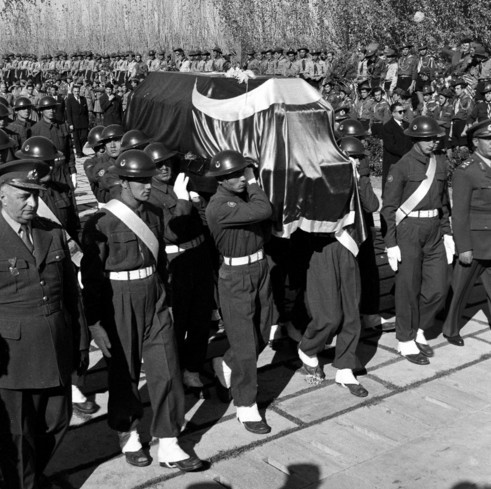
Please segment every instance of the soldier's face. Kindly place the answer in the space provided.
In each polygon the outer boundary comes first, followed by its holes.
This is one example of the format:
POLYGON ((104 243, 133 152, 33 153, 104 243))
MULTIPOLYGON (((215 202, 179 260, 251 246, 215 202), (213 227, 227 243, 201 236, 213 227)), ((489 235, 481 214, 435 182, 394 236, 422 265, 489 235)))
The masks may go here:
POLYGON ((461 49, 464 53, 465 52, 469 51, 470 47, 470 44, 468 43, 464 43, 461 45, 461 49))
POLYGON ((438 138, 433 138, 435 139, 423 140, 419 140, 415 142, 415 145, 423 155, 428 156, 435 150, 438 144, 438 138))
POLYGON ((381 101, 382 97, 382 93, 379 91, 377 92, 375 92, 374 97, 377 102, 381 101))
POLYGON ((365 99, 366 98, 368 97, 369 92, 366 90, 364 89, 360 91, 361 98, 365 99))
POLYGON ((288 59, 293 62, 294 60, 295 62, 295 55, 292 53, 291 52, 288 56, 288 59))
POLYGON ((1 83, 0 86, 0 90, 1 92, 5 92, 6 90, 6 85, 5 83, 1 83))
POLYGON ((446 100, 447 100, 445 96, 441 95, 439 95, 438 98, 439 104, 443 106, 446 102, 446 100))
POLYGON ((121 140, 119 139, 113 139, 106 143, 105 147, 107 152, 109 156, 113 158, 117 158, 119 155, 121 151, 121 140))
POLYGON ((486 158, 491 159, 491 137, 486 137, 488 138, 481 138, 477 139, 475 138, 474 137, 473 142, 479 153, 486 158))
POLYGON ((151 177, 147 178, 142 178, 127 180, 123 180, 122 184, 123 188, 128 188, 131 192, 134 198, 138 201, 146 201, 149 199, 151 192, 151 177))
POLYGON ((426 103, 427 102, 431 99, 431 94, 428 93, 423 95, 423 99, 426 103))
POLYGON ((246 179, 244 174, 244 170, 240 170, 224 177, 224 179, 219 182, 225 189, 233 193, 240 194, 245 191, 247 183, 246 184, 246 179))
POLYGON ((158 167, 158 172, 156 176, 155 177, 160 181, 166 183, 170 181, 172 177, 172 165, 170 164, 165 164, 170 162, 167 161, 162 164, 162 166, 158 167))
POLYGON ((54 118, 54 109, 51 107, 44 110, 43 111, 43 119, 44 119, 49 122, 50 120, 51 122, 54 118))
POLYGON ((463 90, 461 85, 457 85, 456 87, 455 85, 455 93, 457 96, 461 95, 463 90))
POLYGON ((403 56, 407 56, 409 52, 409 48, 403 48, 402 50, 402 54, 403 56))
POLYGON ((302 59, 306 57, 307 52, 304 50, 300 50, 299 53, 299 57, 302 59))
POLYGON ((0 190, 0 200, 3 208, 9 217, 18 223, 25 224, 32 220, 35 217, 38 206, 38 193, 37 191, 18 188, 10 185, 3 185, 0 190))
POLYGON ((488 102, 491 101, 491 92, 486 92, 484 96, 486 101, 488 102))
POLYGON ((17 111, 17 116, 19 120, 24 121, 28 119, 30 115, 30 109, 26 108, 28 109, 21 109, 17 111))

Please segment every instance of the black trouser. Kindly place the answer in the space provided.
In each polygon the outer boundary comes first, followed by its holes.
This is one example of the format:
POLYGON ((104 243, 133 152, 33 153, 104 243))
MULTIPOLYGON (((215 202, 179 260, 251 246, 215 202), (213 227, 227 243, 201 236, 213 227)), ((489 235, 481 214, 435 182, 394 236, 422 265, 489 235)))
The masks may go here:
POLYGON ((489 309, 491 312, 491 260, 482 260, 474 259, 469 266, 463 265, 458 261, 456 262, 452 278, 452 291, 453 293, 451 301, 442 330, 444 335, 449 336, 458 336, 460 329, 460 321, 474 285, 480 276, 486 293, 489 309))
POLYGON ((426 330, 432 327, 437 314, 443 306, 447 290, 447 276, 448 266, 440 226, 440 217, 430 218, 419 218, 407 217, 397 226, 397 243, 401 252, 401 258, 395 278, 396 339, 403 342, 414 340, 418 329, 426 330))
POLYGON ((88 132, 88 128, 74 128, 72 132, 73 136, 74 143, 77 156, 81 156, 83 153, 83 147, 87 141, 88 132))
POLYGON ((396 84, 396 88, 400 88, 406 91, 408 91, 411 84, 413 80, 410 76, 398 76, 397 82, 396 84))
POLYGON ((161 280, 154 274, 146 279, 122 281, 111 280, 112 297, 107 302, 112 303, 113 310, 106 311, 107 330, 111 344, 111 358, 107 359, 109 395, 108 408, 108 423, 112 429, 125 432, 135 429, 143 414, 138 385, 143 355, 148 390, 153 413, 153 417, 150 429, 151 435, 159 438, 178 436, 184 420, 184 395, 173 328, 168 308, 165 302, 165 292, 161 280))
POLYGON ((324 237, 312 237, 312 246, 313 250, 307 274, 306 297, 311 319, 298 347, 309 356, 315 356, 324 349, 327 342, 337 335, 334 361, 333 366, 339 369, 354 369, 358 367, 356 352, 361 330, 361 324, 359 314, 360 288, 360 279, 358 265, 352 253, 334 238, 324 237))
POLYGON ((203 243, 197 247, 178 254, 169 256, 169 266, 171 289, 171 304, 173 309, 174 327, 178 346, 180 363, 182 367, 192 372, 200 371, 206 358, 212 312, 214 305, 214 292, 213 271, 207 243, 203 243))
POLYGON ((71 414, 71 385, 47 389, 21 390, 0 389, 0 469, 8 489, 35 489, 39 487, 38 480, 58 447, 69 425, 71 414))
POLYGON ((451 147, 464 146, 468 145, 467 135, 462 136, 462 132, 463 132, 466 125, 466 120, 454 119, 452 122, 453 127, 452 130, 451 147))
POLYGON ((374 231, 370 228, 365 241, 361 244, 357 258, 361 279, 361 291, 360 312, 363 314, 375 314, 379 313, 379 303, 380 287, 378 267, 376 261, 372 232, 374 231))
POLYGON ((268 342, 273 318, 273 302, 268 263, 266 259, 251 264, 238 266, 222 265, 219 271, 219 280, 218 285, 221 309, 226 333, 230 346, 224 356, 224 361, 232 369, 231 380, 231 388, 235 406, 241 407, 250 406, 256 403, 257 391, 257 358, 268 342))

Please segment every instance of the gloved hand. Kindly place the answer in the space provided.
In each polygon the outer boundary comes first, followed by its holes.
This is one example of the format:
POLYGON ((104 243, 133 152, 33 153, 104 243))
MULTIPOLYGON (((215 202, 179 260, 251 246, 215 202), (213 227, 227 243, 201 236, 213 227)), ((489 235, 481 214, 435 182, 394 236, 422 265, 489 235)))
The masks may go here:
POLYGON ((193 191, 190 191, 189 193, 190 199, 194 202, 200 202, 200 198, 199 194, 193 191))
POLYGON ((358 170, 360 163, 358 159, 357 158, 349 157, 349 159, 351 163, 353 168, 353 172, 357 180, 361 179, 360 178, 360 174, 358 170))
POLYGON ((76 173, 72 173, 71 175, 71 179, 74 189, 78 188, 77 187, 77 175, 76 173))
POLYGON ((395 273, 398 269, 398 262, 401 262, 401 252, 399 247, 398 246, 394 246, 394 247, 387 248, 387 253, 389 264, 389 265, 395 273))
POLYGON ((181 172, 177 176, 174 185, 174 191, 178 199, 186 200, 189 201, 189 193, 187 189, 188 181, 189 183, 189 178, 186 174, 181 172))
POLYGON ((459 254, 459 260, 461 264, 467 266, 471 265, 471 264, 473 260, 473 254, 472 250, 468 250, 470 251, 463 252, 459 254))
POLYGON ((106 332, 99 322, 89 327, 90 332, 92 337, 96 344, 100 349, 102 351, 103 355, 109 358, 111 357, 110 349, 111 345, 109 338, 106 332))
POLYGON ((451 264, 453 261, 455 253, 455 244, 452 236, 447 234, 446 233, 443 237, 444 245, 446 253, 447 261, 448 264, 451 264))

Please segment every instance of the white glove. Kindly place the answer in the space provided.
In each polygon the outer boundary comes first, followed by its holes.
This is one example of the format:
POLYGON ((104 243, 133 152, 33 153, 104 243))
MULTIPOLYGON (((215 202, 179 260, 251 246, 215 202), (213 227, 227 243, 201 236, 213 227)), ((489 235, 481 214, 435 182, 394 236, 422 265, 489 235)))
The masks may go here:
POLYGON ((398 269, 398 262, 401 262, 401 252, 399 247, 398 246, 394 246, 394 247, 387 248, 387 253, 389 264, 389 265, 395 273, 398 269))
POLYGON ((73 186, 74 189, 78 188, 77 187, 77 175, 76 173, 72 173, 71 175, 71 179, 73 186))
POLYGON ((200 198, 199 194, 193 191, 190 191, 189 194, 190 197, 193 202, 200 202, 200 198))
POLYGON ((356 178, 358 182, 360 178, 360 175, 358 171, 359 164, 359 160, 352 157, 349 157, 349 159, 352 165, 355 178, 356 178))
POLYGON ((174 191, 178 199, 189 200, 189 193, 187 190, 187 186, 189 181, 189 177, 185 175, 186 174, 181 172, 177 176, 174 185, 174 191))
POLYGON ((455 253, 455 244, 452 236, 447 234, 443 235, 443 240, 448 264, 451 264, 453 261, 455 253))

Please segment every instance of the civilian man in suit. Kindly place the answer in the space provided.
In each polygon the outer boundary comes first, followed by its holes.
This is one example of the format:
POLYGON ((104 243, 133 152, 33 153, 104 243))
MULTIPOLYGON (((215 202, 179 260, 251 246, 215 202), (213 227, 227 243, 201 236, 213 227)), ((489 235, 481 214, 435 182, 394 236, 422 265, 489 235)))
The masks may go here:
POLYGON ((72 94, 69 94, 66 100, 66 111, 67 121, 70 131, 72 131, 77 157, 84 157, 82 149, 87 140, 89 121, 89 117, 87 101, 85 97, 80 95, 80 85, 73 85, 72 94))
POLYGON ((43 472, 60 443, 68 427, 71 415, 71 374, 73 370, 84 371, 88 363, 88 334, 79 299, 77 283, 63 231, 57 224, 37 216, 38 192, 43 189, 38 180, 49 172, 49 168, 45 163, 34 160, 19 160, 0 166, 0 231, 2 238, 0 249, 0 374, 0 469, 8 489, 32 489, 41 487, 43 472))
POLYGON ((103 113, 103 125, 106 126, 114 124, 122 125, 122 102, 121 98, 117 95, 113 93, 113 86, 111 83, 107 83, 105 87, 105 93, 102 94, 100 98, 100 103, 103 113))
POLYGON ((381 133, 383 141, 383 154, 382 177, 382 190, 384 189, 388 174, 391 166, 397 162, 400 158, 410 150, 412 146, 411 139, 404 134, 404 130, 408 128, 408 123, 403 120, 405 110, 400 103, 395 103, 390 106, 392 117, 388 122, 383 125, 381 133))

